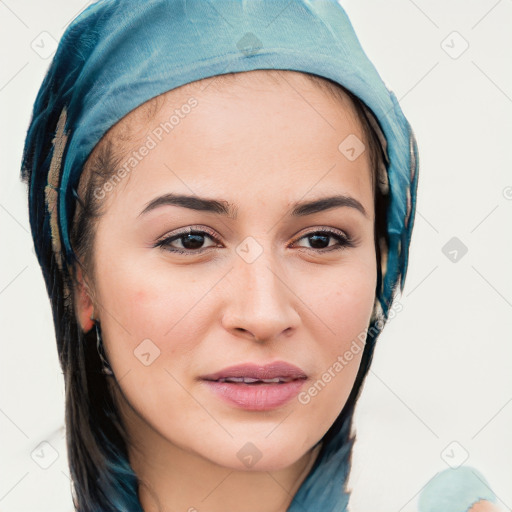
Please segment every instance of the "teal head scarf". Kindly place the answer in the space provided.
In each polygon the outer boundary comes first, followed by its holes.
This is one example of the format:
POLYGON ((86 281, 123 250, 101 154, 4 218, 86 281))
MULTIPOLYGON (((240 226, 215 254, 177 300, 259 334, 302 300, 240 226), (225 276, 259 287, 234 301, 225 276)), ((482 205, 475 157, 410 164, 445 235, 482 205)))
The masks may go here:
MULTIPOLYGON (((24 150, 22 176, 28 181, 30 222, 37 255, 50 293, 57 293, 51 285, 53 273, 73 264, 74 257, 70 242, 70 229, 76 202, 76 190, 85 161, 105 133, 128 113, 151 98, 190 82, 226 73, 263 69, 292 70, 319 75, 338 83, 359 97, 375 118, 387 153, 385 193, 389 194, 387 217, 388 252, 382 255, 382 275, 376 296, 385 320, 397 288, 403 289, 415 211, 418 170, 418 157, 415 137, 393 92, 389 90, 364 52, 342 7, 334 0, 102 0, 90 6, 72 22, 62 38, 36 100, 24 150)), ((315 465, 299 490, 289 510, 344 510, 348 499, 343 489, 349 466, 349 419, 336 423, 315 465)), ((368 369, 373 343, 367 345, 366 363, 358 384, 368 369)))

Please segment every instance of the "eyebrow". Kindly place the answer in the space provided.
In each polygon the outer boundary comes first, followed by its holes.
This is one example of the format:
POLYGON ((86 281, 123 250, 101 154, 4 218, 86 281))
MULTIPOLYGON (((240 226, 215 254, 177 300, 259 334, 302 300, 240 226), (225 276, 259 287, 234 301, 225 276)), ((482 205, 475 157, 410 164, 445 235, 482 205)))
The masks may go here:
MULTIPOLYGON (((238 208, 226 201, 222 201, 195 196, 169 193, 155 198, 148 203, 140 213, 138 217, 163 205, 171 205, 186 208, 197 211, 203 211, 221 215, 231 219, 236 219, 238 208)), ((290 213, 291 217, 302 217, 335 208, 342 207, 348 207, 356 209, 366 217, 368 217, 366 210, 360 202, 351 196, 343 195, 335 195, 314 200, 297 202, 292 205, 292 209, 290 213)))

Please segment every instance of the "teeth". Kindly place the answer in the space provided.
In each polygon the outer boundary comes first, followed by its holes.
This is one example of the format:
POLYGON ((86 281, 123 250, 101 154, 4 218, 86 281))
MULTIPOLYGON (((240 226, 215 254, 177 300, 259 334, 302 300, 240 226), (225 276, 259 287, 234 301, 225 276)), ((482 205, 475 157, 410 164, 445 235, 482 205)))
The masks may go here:
POLYGON ((242 383, 250 384, 258 382, 267 383, 281 383, 288 382, 292 380, 291 378, 282 378, 278 377, 270 379, 259 379, 247 377, 230 377, 219 379, 219 382, 242 383))
POLYGON ((220 379, 221 382, 231 382, 242 383, 244 382, 244 378, 242 377, 229 377, 231 378, 220 379))

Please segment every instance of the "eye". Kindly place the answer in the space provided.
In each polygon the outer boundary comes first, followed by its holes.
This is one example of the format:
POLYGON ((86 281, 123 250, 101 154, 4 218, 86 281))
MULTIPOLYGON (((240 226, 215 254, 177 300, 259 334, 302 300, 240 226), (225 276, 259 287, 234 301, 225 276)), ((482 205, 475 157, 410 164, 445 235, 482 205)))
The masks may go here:
MULTIPOLYGON (((192 228, 188 228, 188 229, 176 234, 157 241, 154 247, 162 247, 171 252, 182 254, 197 254, 202 252, 207 248, 202 247, 206 238, 218 242, 217 238, 208 232, 192 228), (176 246, 172 244, 181 244, 181 246, 176 246)), ((209 247, 214 247, 217 245, 215 244, 209 247)))
POLYGON ((354 247, 355 245, 351 238, 341 232, 327 228, 320 230, 311 232, 298 239, 299 241, 305 238, 312 247, 303 247, 306 249, 321 253, 330 251, 343 249, 349 247, 354 247), (337 242, 331 245, 329 241, 334 241, 337 242))
MULTIPOLYGON (((171 236, 164 237, 154 244, 154 247, 161 247, 170 252, 181 254, 199 254, 205 251, 209 248, 216 247, 220 242, 212 233, 191 227, 171 236), (206 247, 204 245, 206 238, 216 243, 206 247)), ((319 253, 323 253, 355 246, 354 242, 346 235, 342 232, 328 228, 320 230, 313 231, 299 238, 298 241, 305 239, 312 247, 298 246, 307 250, 319 253)))

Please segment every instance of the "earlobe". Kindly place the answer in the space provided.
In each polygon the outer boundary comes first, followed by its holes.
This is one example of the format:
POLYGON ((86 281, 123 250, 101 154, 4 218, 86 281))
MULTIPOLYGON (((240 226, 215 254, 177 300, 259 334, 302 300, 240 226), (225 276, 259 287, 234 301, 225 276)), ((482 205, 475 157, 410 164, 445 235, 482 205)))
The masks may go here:
POLYGON ((84 279, 82 269, 81 267, 77 267, 76 274, 76 280, 77 284, 74 295, 75 295, 75 314, 82 329, 85 333, 91 330, 94 326, 94 305, 89 287, 84 279))

